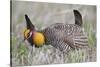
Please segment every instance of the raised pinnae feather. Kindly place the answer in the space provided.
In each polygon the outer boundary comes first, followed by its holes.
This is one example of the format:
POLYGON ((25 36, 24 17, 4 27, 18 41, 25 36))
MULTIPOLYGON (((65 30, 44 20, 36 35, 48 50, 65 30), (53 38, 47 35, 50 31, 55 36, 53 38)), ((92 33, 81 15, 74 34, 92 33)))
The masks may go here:
POLYGON ((35 30, 35 27, 32 23, 27 14, 25 14, 26 23, 27 27, 27 29, 35 30))

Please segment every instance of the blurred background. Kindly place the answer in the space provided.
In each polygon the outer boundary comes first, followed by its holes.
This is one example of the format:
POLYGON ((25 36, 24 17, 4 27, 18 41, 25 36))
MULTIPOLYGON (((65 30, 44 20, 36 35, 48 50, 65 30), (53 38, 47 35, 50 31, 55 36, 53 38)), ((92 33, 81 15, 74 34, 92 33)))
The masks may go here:
POLYGON ((10 7, 12 8, 11 13, 12 11, 11 16, 12 14, 11 21, 12 21, 11 24, 12 29, 11 30, 11 58, 12 64, 14 67, 17 66, 22 65, 20 66, 27 65, 32 65, 49 64, 67 63, 88 62, 91 62, 96 61, 96 6, 94 5, 87 5, 69 4, 51 3, 42 2, 24 1, 12 1, 12 3, 10 7), (26 26, 26 21, 24 15, 27 14, 31 20, 34 25, 35 25, 37 30, 41 30, 52 24, 57 23, 61 23, 74 24, 75 22, 74 18, 73 9, 80 10, 78 11, 82 14, 83 22, 83 27, 86 32, 88 36, 89 46, 89 50, 79 50, 71 51, 67 54, 64 54, 62 53, 58 50, 49 45, 44 45, 43 47, 37 48, 33 47, 33 52, 31 55, 31 50, 32 48, 27 41, 25 42, 23 42, 23 31, 25 30, 26 26))

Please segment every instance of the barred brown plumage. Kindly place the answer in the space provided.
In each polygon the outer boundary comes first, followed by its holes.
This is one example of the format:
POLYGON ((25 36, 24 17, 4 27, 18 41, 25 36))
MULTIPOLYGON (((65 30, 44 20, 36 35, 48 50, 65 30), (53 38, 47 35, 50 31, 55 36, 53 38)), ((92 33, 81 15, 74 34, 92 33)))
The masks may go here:
POLYGON ((88 41, 87 36, 83 29, 82 28, 82 17, 80 13, 76 10, 72 11, 74 12, 75 20, 75 24, 70 24, 58 23, 54 24, 43 30, 43 33, 46 39, 46 42, 50 42, 48 43, 50 44, 56 48, 57 48, 62 51, 66 52, 70 50, 71 48, 74 49, 86 47, 88 46, 88 41))
POLYGON ((88 46, 88 40, 86 35, 80 26, 72 24, 68 24, 58 23, 56 24, 54 24, 47 28, 43 30, 43 33, 46 39, 46 42, 50 42, 48 43, 55 47, 61 50, 62 51, 66 51, 64 50, 69 51, 70 48, 76 49, 74 48, 80 47, 78 48, 88 46))
MULTIPOLYGON (((71 49, 76 49, 86 47, 88 46, 88 41, 87 36, 83 29, 82 28, 82 17, 78 10, 74 10, 73 13, 74 11, 75 20, 75 24, 71 24, 59 23, 53 24, 43 30, 41 30, 40 34, 41 32, 44 36, 45 40, 45 44, 49 44, 58 49, 61 51, 66 52, 70 50, 71 49)), ((33 42, 34 40, 32 42, 32 37, 33 37, 35 32, 38 32, 33 28, 36 26, 32 25, 27 25, 28 27, 27 28, 31 30, 33 34, 32 35, 29 39, 29 42, 31 42, 31 45, 35 44, 35 42, 33 42)), ((28 20, 25 21, 27 21, 27 24, 31 22, 28 17, 26 17, 26 19, 28 18, 28 20)), ((41 44, 43 44, 42 41, 41 44)))

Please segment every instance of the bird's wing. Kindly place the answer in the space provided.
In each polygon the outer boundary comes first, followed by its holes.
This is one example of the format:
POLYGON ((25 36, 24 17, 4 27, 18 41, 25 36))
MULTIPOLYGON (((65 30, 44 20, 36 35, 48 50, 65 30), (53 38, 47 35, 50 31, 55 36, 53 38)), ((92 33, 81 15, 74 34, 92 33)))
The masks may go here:
POLYGON ((57 45, 62 51, 62 48, 64 52, 67 51, 69 51, 70 48, 75 49, 81 48, 88 47, 88 40, 87 36, 82 29, 83 28, 78 27, 80 26, 74 25, 68 25, 68 24, 64 26, 63 25, 59 26, 61 25, 55 27, 56 30, 58 30, 58 33, 56 33, 56 36, 60 38, 57 38, 60 40, 58 41, 62 41, 57 45), (62 43, 61 44, 61 42, 62 42, 62 43), (60 45, 61 45, 61 46, 60 47, 60 45))
POLYGON ((61 40, 54 40, 56 41, 51 41, 51 45, 56 48, 65 53, 67 53, 71 48, 69 45, 61 40))
POLYGON ((88 45, 88 39, 86 34, 82 32, 80 32, 72 34, 74 35, 73 40, 74 40, 74 44, 76 47, 80 47, 80 48, 89 46, 88 45))
POLYGON ((87 40, 86 43, 84 43, 87 38, 85 38, 85 34, 84 36, 83 32, 80 31, 80 29, 77 29, 76 26, 68 25, 64 26, 66 25, 60 24, 59 23, 53 26, 51 26, 47 28, 44 30, 43 29, 43 33, 46 39, 46 42, 49 42, 49 44, 58 49, 61 51, 66 52, 70 50, 70 49, 74 49, 78 47, 79 49, 79 47, 87 45, 87 40))
POLYGON ((81 32, 76 32, 78 33, 73 33, 73 34, 66 37, 65 37, 63 41, 69 45, 70 47, 74 49, 77 48, 77 49, 80 48, 88 47, 88 40, 86 34, 81 32))

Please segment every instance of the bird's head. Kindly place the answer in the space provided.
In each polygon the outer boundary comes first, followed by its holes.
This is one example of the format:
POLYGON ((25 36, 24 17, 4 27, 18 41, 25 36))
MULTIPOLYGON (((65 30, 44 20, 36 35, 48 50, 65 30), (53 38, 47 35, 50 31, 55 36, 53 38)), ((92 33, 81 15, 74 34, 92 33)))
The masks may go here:
POLYGON ((28 16, 26 14, 25 16, 27 28, 25 29, 23 35, 24 33, 24 40, 27 40, 31 38, 32 44, 37 45, 35 46, 39 46, 38 47, 43 45, 45 41, 44 35, 40 32, 37 32, 35 29, 35 27, 31 22, 28 16))

